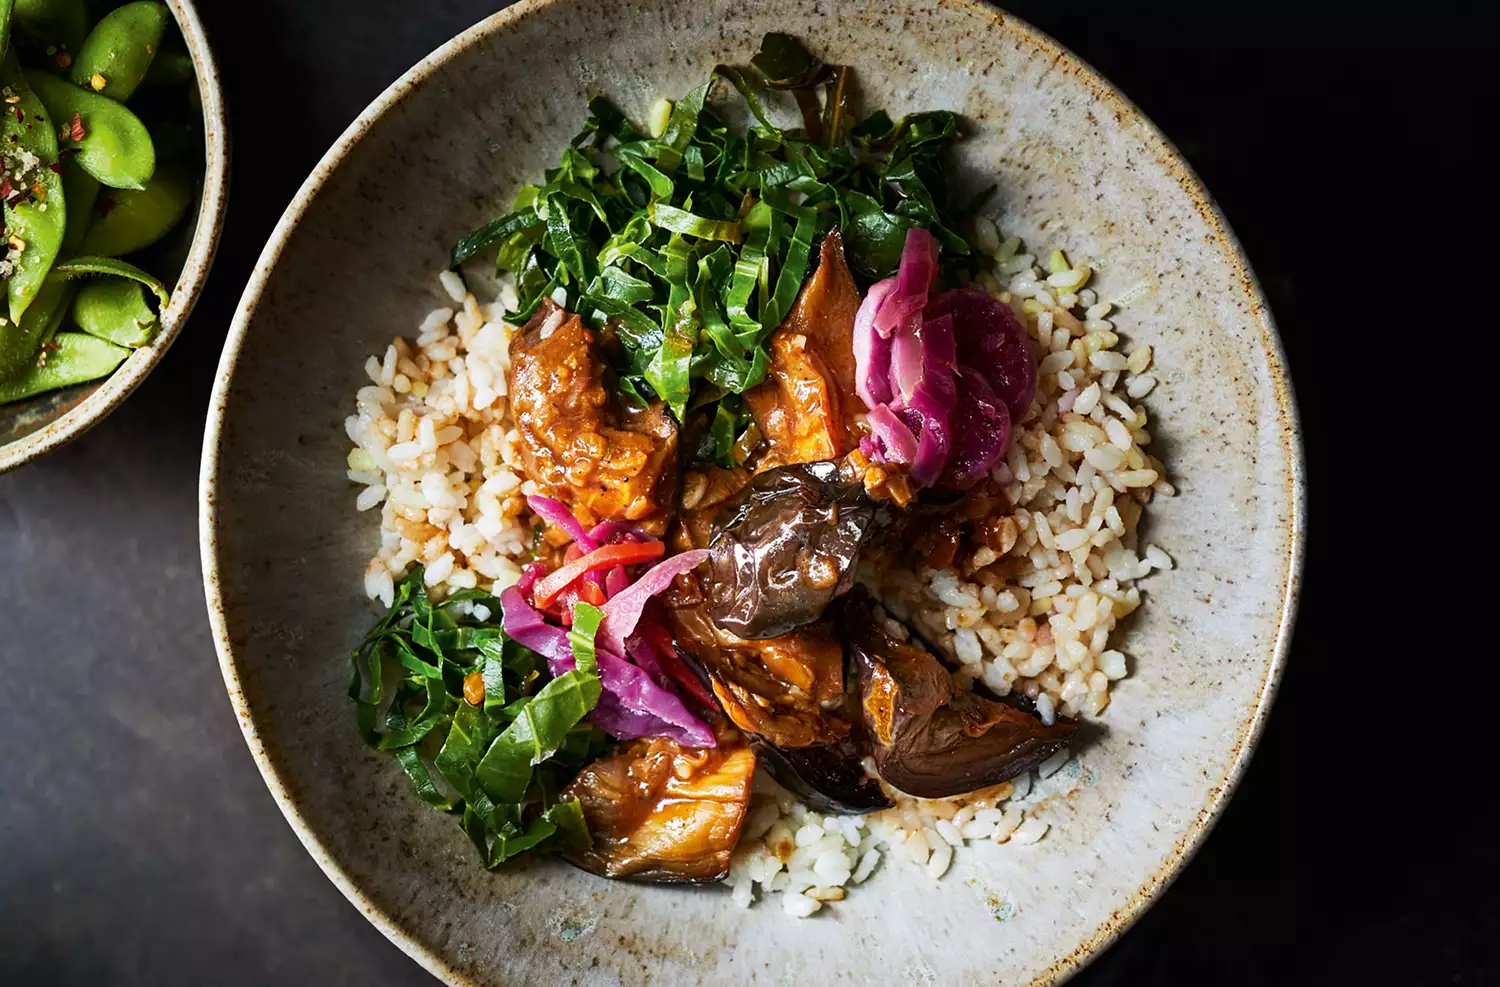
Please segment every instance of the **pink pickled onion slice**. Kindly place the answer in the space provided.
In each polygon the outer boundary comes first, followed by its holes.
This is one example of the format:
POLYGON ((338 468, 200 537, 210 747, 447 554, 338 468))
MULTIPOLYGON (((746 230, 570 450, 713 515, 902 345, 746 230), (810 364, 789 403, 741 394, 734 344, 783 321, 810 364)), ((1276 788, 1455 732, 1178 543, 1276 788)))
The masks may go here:
POLYGON ((598 544, 604 544, 623 540, 644 541, 653 540, 650 535, 639 528, 624 522, 614 521, 607 521, 596 525, 588 532, 588 536, 598 544))
POLYGON ((945 314, 953 316, 953 327, 959 361, 984 375, 995 393, 1006 405, 1012 421, 1019 422, 1028 412, 1035 393, 1037 360, 1031 339, 1010 307, 980 290, 967 288, 948 291, 937 296, 928 304, 925 315, 928 319, 945 314))
POLYGON ((600 677, 605 693, 616 700, 620 709, 631 716, 615 718, 612 725, 610 705, 601 700, 594 722, 607 732, 623 739, 631 739, 635 736, 666 736, 686 746, 702 748, 717 746, 713 729, 688 710, 678 696, 652 681, 646 671, 607 652, 599 652, 597 656, 600 677))
POLYGON ((998 398, 983 375, 967 366, 959 366, 957 374, 957 404, 952 417, 953 441, 945 468, 937 484, 941 488, 953 490, 967 490, 985 477, 995 465, 1003 460, 1010 436, 1010 415, 1004 402, 998 398))
POLYGON ((529 508, 545 521, 562 530, 585 552, 593 551, 599 545, 589 535, 566 506, 553 498, 537 495, 529 495, 526 499, 529 508))
MULTIPOLYGON (((588 718, 607 732, 621 740, 644 736, 665 736, 692 747, 714 747, 717 741, 709 726, 688 711, 678 696, 653 682, 647 673, 607 650, 596 647, 596 660, 604 694, 588 718)), ((501 593, 502 627, 508 636, 545 657, 554 676, 574 669, 576 665, 566 631, 545 622, 513 586, 501 593)))
POLYGON ((923 342, 919 328, 899 333, 891 339, 891 362, 890 385, 893 395, 891 403, 897 410, 909 404, 922 378, 924 366, 923 342))
POLYGON ((914 392, 908 408, 921 416, 921 430, 916 454, 912 462, 910 477, 920 485, 931 485, 938 479, 946 464, 952 439, 951 422, 957 399, 955 379, 956 362, 951 317, 947 315, 924 322, 921 332, 921 345, 923 357, 923 372, 921 380, 914 392))
POLYGON ((857 310, 852 341, 856 372, 855 377, 855 391, 868 408, 888 402, 892 398, 889 381, 891 350, 890 341, 876 332, 874 325, 876 311, 896 286, 896 279, 892 277, 872 285, 857 310))
POLYGON ((877 405, 869 411, 866 420, 871 429, 874 450, 878 452, 882 461, 903 464, 912 462, 916 455, 918 443, 915 435, 887 405, 877 405))
POLYGON ((700 549, 681 553, 659 562, 627 588, 610 598, 603 608, 605 616, 598 633, 598 639, 603 647, 616 653, 622 653, 626 650, 625 641, 635 629, 648 600, 668 587, 677 575, 691 571, 708 558, 710 552, 700 549))
POLYGON ((549 571, 545 563, 539 562, 533 562, 523 568, 521 577, 515 585, 516 589, 525 596, 529 597, 535 584, 549 571))
POLYGON ((896 277, 896 287, 882 302, 875 313, 874 328, 880 336, 888 338, 901 327, 907 325, 925 306, 929 290, 937 274, 938 243, 931 233, 921 228, 911 228, 907 233, 896 277))
POLYGON ((707 709, 713 710, 718 708, 717 703, 707 689, 683 663, 681 658, 674 654, 664 655, 653 646, 648 639, 648 635, 637 632, 626 641, 631 659, 644 668, 655 667, 657 672, 652 675, 665 687, 675 686, 676 690, 695 699, 707 709))
POLYGON ((604 580, 603 588, 607 598, 611 598, 624 590, 629 584, 628 574, 623 566, 617 566, 609 571, 604 580))

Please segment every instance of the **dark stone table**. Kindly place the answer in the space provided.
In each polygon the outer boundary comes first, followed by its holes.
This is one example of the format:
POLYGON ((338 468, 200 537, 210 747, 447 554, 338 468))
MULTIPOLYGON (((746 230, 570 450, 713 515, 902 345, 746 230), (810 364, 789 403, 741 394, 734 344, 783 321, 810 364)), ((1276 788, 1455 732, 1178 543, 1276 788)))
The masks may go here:
MULTIPOLYGON (((318 157, 368 101, 410 64, 496 6, 484 0, 203 0, 203 14, 219 47, 233 123, 234 173, 226 233, 204 300, 162 366, 118 413, 74 444, 0 479, 0 791, 0 984, 134 985, 421 984, 431 981, 348 905, 303 851, 261 783, 225 697, 203 608, 197 546, 196 487, 203 414, 222 341, 249 270, 277 217, 318 157)), ((1081 984, 1500 983, 1494 950, 1500 929, 1493 898, 1449 895, 1447 873, 1421 852, 1388 848, 1400 828, 1421 825, 1389 764, 1321 754, 1337 738, 1323 710, 1324 697, 1349 686, 1334 664, 1360 651, 1336 611, 1338 574, 1325 563, 1352 540, 1340 517, 1315 514, 1303 614, 1284 690, 1245 783, 1201 854, 1140 925, 1075 982, 1081 984)), ((1362 4, 1357 17, 1293 2, 1198 3, 1025 0, 1010 7, 1081 54, 1122 87, 1178 143, 1219 199, 1264 281, 1286 338, 1307 425, 1315 507, 1335 499, 1338 410, 1324 387, 1340 360, 1319 302, 1350 285, 1329 275, 1323 226, 1354 219, 1381 199, 1351 196, 1352 186, 1373 192, 1386 148, 1351 163, 1349 154, 1395 117, 1416 118, 1425 111, 1390 71, 1410 26, 1391 9, 1362 4)))

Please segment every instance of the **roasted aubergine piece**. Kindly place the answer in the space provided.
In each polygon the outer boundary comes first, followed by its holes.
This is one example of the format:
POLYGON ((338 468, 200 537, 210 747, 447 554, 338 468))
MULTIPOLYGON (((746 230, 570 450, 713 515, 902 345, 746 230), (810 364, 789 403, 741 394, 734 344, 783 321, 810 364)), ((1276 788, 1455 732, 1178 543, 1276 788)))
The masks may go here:
POLYGON ((737 730, 720 729, 717 748, 688 749, 665 737, 644 738, 619 745, 615 752, 588 765, 562 793, 561 799, 578 798, 593 841, 589 848, 568 853, 567 859, 580 868, 605 877, 655 883, 707 883, 721 880, 728 874, 731 856, 747 813, 756 756, 737 730))
POLYGON ((511 340, 508 388, 526 472, 547 493, 565 503, 585 526, 608 520, 630 522, 660 535, 670 518, 677 484, 677 426, 660 402, 643 408, 628 405, 608 382, 606 366, 595 356, 594 335, 577 315, 569 314, 549 300, 543 302, 527 325, 511 340))
POLYGON ((852 586, 861 548, 890 511, 867 496, 862 485, 845 481, 836 462, 818 462, 781 466, 758 474, 721 508, 712 525, 710 567, 706 583, 710 615, 719 627, 743 639, 775 638, 818 619, 829 604, 852 586))
POLYGON ((1003 782, 1038 765, 1068 743, 1079 727, 1076 721, 1060 718, 1051 726, 1018 706, 955 689, 949 672, 932 653, 912 643, 890 637, 875 616, 873 601, 860 586, 845 599, 841 608, 841 625, 859 680, 864 726, 880 778, 904 793, 923 798, 944 798, 1003 782))

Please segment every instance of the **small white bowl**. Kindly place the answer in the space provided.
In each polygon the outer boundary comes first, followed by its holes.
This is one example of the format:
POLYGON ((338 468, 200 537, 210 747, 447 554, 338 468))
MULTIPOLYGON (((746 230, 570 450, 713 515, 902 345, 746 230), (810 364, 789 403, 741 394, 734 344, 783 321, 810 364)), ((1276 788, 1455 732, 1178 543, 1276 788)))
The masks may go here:
POLYGON ((193 236, 176 284, 171 288, 171 303, 161 315, 160 329, 150 344, 137 349, 109 376, 98 381, 0 406, 0 473, 10 470, 63 445, 90 428, 119 406, 156 366, 183 327, 202 290, 216 251, 222 227, 229 179, 229 138, 222 86, 212 51, 193 0, 165 0, 172 12, 194 66, 203 115, 205 169, 193 236))

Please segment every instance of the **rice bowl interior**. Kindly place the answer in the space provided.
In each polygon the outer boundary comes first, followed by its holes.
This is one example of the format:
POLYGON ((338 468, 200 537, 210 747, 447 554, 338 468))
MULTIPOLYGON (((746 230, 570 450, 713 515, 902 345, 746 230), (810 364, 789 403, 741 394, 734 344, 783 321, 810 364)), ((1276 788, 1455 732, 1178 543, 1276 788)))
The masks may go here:
MULTIPOLYGON (((1113 91, 1019 23, 966 7, 940 7, 898 29, 903 4, 848 15, 836 26, 791 3, 755 12, 681 5, 615 11, 616 36, 588 38, 589 4, 556 2, 504 13, 475 29, 377 105, 322 165, 274 240, 227 349, 205 451, 205 568, 226 678, 269 784, 321 864, 385 931, 437 973, 454 980, 529 982, 596 961, 625 981, 673 975, 728 983, 796 951, 810 975, 886 977, 892 969, 955 978, 1043 979, 1072 967, 1130 919, 1196 844, 1237 775, 1270 697, 1295 580, 1301 490, 1295 429, 1270 320, 1231 239, 1173 152, 1113 91), (1120 652, 1136 661, 1097 709, 1103 728, 1080 762, 1043 768, 1057 790, 1031 817, 1047 837, 1031 846, 993 846, 1006 810, 988 804, 953 826, 988 825, 977 854, 925 849, 941 883, 916 868, 878 868, 863 890, 819 917, 839 930, 726 907, 724 896, 609 884, 560 868, 529 876, 474 870, 451 826, 411 801, 405 778, 361 749, 342 708, 343 656, 370 616, 349 586, 382 549, 372 525, 350 508, 343 424, 371 354, 424 323, 448 241, 545 165, 578 126, 586 96, 608 89, 628 112, 644 118, 655 94, 685 92, 717 61, 745 60, 766 29, 794 32, 851 65, 893 111, 945 105, 978 124, 958 152, 969 175, 999 181, 998 232, 1092 262, 1095 297, 1123 302, 1109 318, 1123 339, 1121 359, 1152 346, 1152 451, 1165 462, 1179 496, 1154 501, 1136 564, 1170 564, 1143 545, 1163 545, 1180 568, 1149 586, 1147 606, 1091 657, 1107 681, 1120 652), (519 55, 545 44, 574 54, 566 63, 540 65, 519 55), (666 33, 678 41, 662 59, 626 39, 666 33), (413 177, 432 194, 406 195, 413 177), (315 336, 319 358, 301 355, 315 336)), ((823 831, 862 852, 822 864, 824 875, 855 877, 868 851, 836 825, 823 831)), ((961 607, 972 599, 963 585, 933 587, 961 607)), ((944 644, 960 657, 974 645, 956 633, 944 644)))

